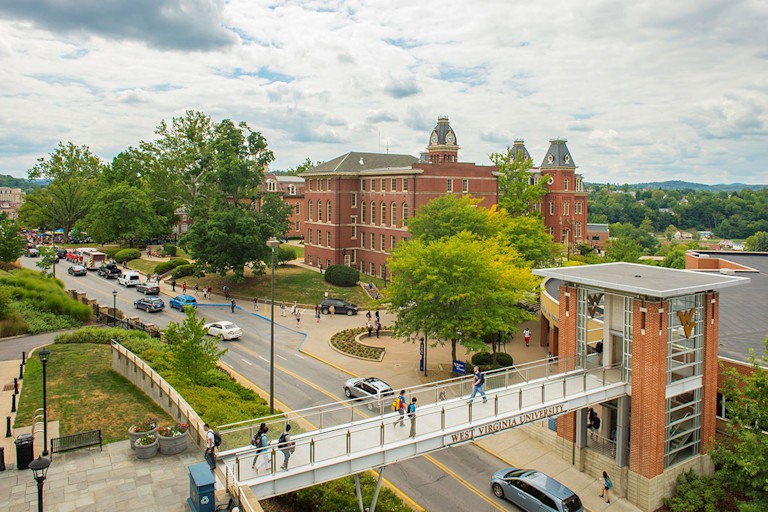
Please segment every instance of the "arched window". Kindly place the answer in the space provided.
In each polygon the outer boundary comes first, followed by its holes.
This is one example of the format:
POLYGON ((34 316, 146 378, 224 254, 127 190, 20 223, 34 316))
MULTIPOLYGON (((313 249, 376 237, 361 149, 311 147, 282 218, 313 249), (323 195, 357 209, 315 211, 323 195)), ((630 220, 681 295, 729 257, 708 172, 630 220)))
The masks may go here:
POLYGON ((332 204, 330 200, 327 203, 327 216, 326 220, 327 222, 331 222, 332 216, 331 214, 332 210, 332 204))
POLYGON ((407 203, 403 203, 402 206, 402 223, 403 225, 407 225, 408 215, 408 207, 407 203))
POLYGON ((308 220, 311 221, 313 220, 313 203, 312 201, 308 201, 308 220))
POLYGON ((366 203, 363 201, 361 204, 361 223, 365 223, 366 221, 366 203))
POLYGON ((371 216, 370 220, 371 224, 375 224, 376 220, 376 206, 374 202, 372 202, 371 205, 371 216))
POLYGON ((397 210, 396 203, 393 202, 391 205, 391 226, 396 228, 397 224, 397 210))
POLYGON ((301 214, 300 213, 300 204, 301 203, 297 202, 295 204, 294 214, 297 215, 301 214))
POLYGON ((322 221, 323 209, 323 202, 318 200, 317 204, 318 220, 320 222, 322 221))
POLYGON ((381 225, 386 225, 386 205, 383 201, 381 204, 381 225))

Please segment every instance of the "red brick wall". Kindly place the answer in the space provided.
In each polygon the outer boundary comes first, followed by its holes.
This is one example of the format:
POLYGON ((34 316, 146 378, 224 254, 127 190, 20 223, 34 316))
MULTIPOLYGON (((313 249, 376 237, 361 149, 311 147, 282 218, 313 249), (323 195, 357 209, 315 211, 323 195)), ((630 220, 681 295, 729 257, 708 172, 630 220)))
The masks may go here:
POLYGON ((704 315, 704 323, 703 372, 702 415, 702 452, 706 452, 710 444, 714 440, 716 429, 716 407, 717 389, 719 374, 718 355, 719 297, 718 293, 705 294, 704 315))
MULTIPOLYGON (((559 371, 563 372, 574 368, 572 362, 576 354, 576 331, 577 293, 576 288, 572 287, 561 286, 559 297, 559 331, 558 350, 560 359, 558 366, 559 371), (565 357, 569 358, 570 364, 566 362, 565 357)), ((576 436, 576 422, 575 413, 568 413, 558 417, 557 426, 557 435, 571 442, 575 442, 576 436)))
POLYGON ((553 236, 554 242, 562 243, 562 229, 568 229, 568 242, 573 242, 587 238, 587 192, 575 192, 576 180, 574 169, 551 169, 547 168, 540 171, 550 175, 554 183, 546 183, 547 192, 542 199, 541 211, 546 228, 554 230, 553 236), (576 213, 576 201, 582 202, 582 209, 580 214, 576 213), (577 238, 577 222, 581 222, 581 234, 577 238), (568 203, 568 213, 564 215, 563 210, 564 203, 568 203), (549 203, 554 203, 554 213, 550 214, 551 208, 549 203), (566 178, 568 182, 568 191, 564 190, 566 178))

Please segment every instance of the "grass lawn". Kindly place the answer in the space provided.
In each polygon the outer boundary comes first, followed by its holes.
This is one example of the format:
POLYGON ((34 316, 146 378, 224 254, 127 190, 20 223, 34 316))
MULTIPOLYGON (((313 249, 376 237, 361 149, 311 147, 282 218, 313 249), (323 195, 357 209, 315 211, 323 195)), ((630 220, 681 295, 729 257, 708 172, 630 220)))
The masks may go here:
MULTIPOLYGON (((321 273, 290 265, 277 266, 275 273, 275 300, 290 303, 296 301, 301 304, 314 304, 324 300, 326 290, 329 297, 340 298, 366 308, 370 301, 368 296, 359 286, 349 287, 340 287, 328 284, 321 273)), ((211 286, 215 293, 221 293, 224 285, 229 287, 233 296, 241 300, 251 301, 255 296, 262 300, 270 295, 271 273, 268 269, 263 276, 252 276, 248 270, 243 283, 234 283, 228 278, 213 274, 198 279, 192 276, 180 279, 179 283, 186 281, 188 289, 198 283, 202 286, 211 286)))
POLYGON ((154 270, 159 261, 153 261, 141 258, 130 260, 127 264, 127 266, 132 269, 140 271, 146 274, 154 273, 154 270))
MULTIPOLYGON (((107 345, 85 344, 55 344, 48 347, 51 353, 47 366, 47 396, 49 420, 60 421, 60 436, 101 428, 104 443, 127 439, 129 427, 142 421, 148 416, 158 418, 161 425, 171 425, 175 423, 165 412, 146 395, 127 380, 113 371, 111 367, 111 347, 107 345)), ((24 377, 24 381, 15 426, 31 425, 35 409, 42 407, 42 366, 36 352, 28 357, 24 377)))

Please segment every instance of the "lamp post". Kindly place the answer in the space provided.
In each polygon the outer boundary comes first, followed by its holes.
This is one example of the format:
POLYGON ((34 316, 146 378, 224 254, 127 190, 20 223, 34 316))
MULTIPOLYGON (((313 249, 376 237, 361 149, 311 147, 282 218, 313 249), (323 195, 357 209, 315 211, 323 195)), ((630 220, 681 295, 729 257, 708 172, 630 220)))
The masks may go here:
POLYGON ((51 247, 53 254, 53 264, 52 269, 53 277, 56 278, 56 252, 54 240, 55 238, 55 196, 52 200, 52 212, 53 222, 51 234, 51 247))
POLYGON ((116 289, 112 291, 113 297, 113 326, 116 326, 116 297, 118 293, 116 289))
POLYGON ((29 469, 33 471, 34 478, 37 483, 38 491, 38 512, 43 512, 43 484, 46 478, 48 469, 51 463, 49 459, 41 456, 29 463, 29 469))
POLYGON ((274 414, 274 285, 275 281, 274 277, 275 261, 275 248, 281 244, 276 238, 272 237, 266 241, 268 248, 271 248, 272 257, 271 272, 271 293, 270 300, 271 304, 270 327, 270 414, 274 414))
POLYGON ((42 453, 43 457, 48 455, 47 430, 47 391, 46 370, 47 362, 51 353, 47 348, 43 348, 38 354, 43 367, 43 399, 44 421, 44 444, 42 453))

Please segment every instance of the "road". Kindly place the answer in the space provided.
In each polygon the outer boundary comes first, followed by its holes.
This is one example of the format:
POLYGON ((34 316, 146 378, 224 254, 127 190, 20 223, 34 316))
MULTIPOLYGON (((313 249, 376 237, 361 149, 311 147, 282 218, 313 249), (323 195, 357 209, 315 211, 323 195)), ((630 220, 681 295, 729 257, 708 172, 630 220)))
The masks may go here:
MULTIPOLYGON (((516 511, 520 509, 494 497, 489 488, 489 477, 495 471, 505 465, 500 460, 473 444, 466 444, 388 466, 383 477, 405 497, 420 508, 434 512, 448 510, 479 512, 516 511)), ((341 385, 350 375, 298 352, 306 334, 275 323, 275 408, 295 410, 344 399, 341 385)), ((230 319, 243 329, 243 337, 235 342, 221 342, 219 346, 230 349, 220 360, 268 394, 269 386, 270 319, 247 310, 252 304, 245 304, 233 314, 227 305, 207 305, 200 297, 199 316, 205 316, 208 322, 230 319)), ((163 328, 171 322, 181 322, 186 317, 180 312, 167 307, 169 297, 160 294, 167 306, 163 312, 149 313, 134 309, 133 302, 143 295, 134 289, 121 286, 116 280, 99 277, 95 271, 89 271, 88 275, 75 277, 66 273, 69 263, 61 262, 57 267, 57 277, 65 282, 65 288, 87 293, 89 299, 94 297, 101 305, 112 305, 114 291, 117 308, 129 316, 139 317, 143 323, 152 323, 163 328)), ((35 269, 35 260, 23 256, 21 260, 24 266, 35 269)), ((310 315, 305 315, 305 321, 310 321, 310 315)), ((365 410, 357 408, 365 415, 365 410)))

